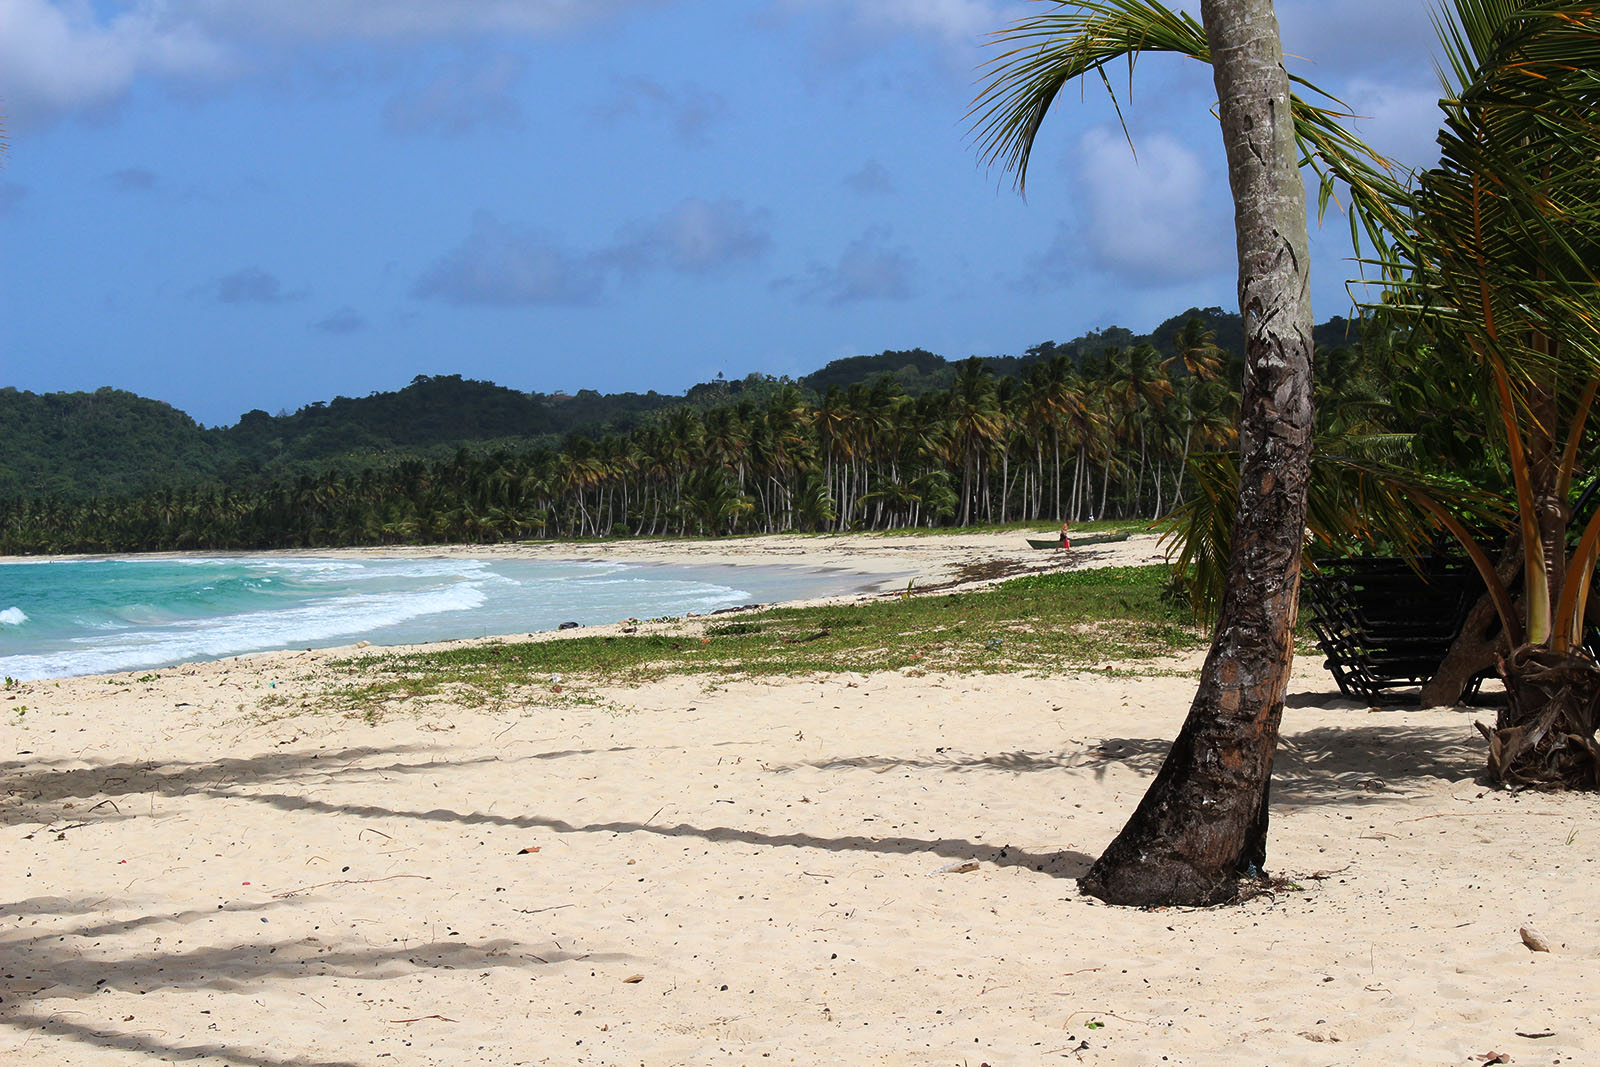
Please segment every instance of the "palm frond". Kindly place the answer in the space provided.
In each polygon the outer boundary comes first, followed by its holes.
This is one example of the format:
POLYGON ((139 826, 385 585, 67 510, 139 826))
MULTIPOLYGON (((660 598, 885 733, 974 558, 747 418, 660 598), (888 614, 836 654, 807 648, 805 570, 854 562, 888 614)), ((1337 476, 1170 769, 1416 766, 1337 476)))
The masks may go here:
MULTIPOLYGON (((967 113, 982 159, 1014 174, 1018 190, 1025 193, 1028 165, 1043 121, 1063 87, 1091 72, 1100 79, 1127 134, 1119 100, 1106 71, 1113 62, 1126 61, 1130 80, 1137 57, 1148 52, 1167 52, 1210 64, 1210 54, 1202 26, 1186 12, 1173 10, 1156 0, 1035 0, 1051 5, 1050 9, 1018 21, 993 37, 1002 51, 984 65, 986 84, 967 113)), ((1302 164, 1318 176, 1318 215, 1320 220, 1341 187, 1349 198, 1352 238, 1359 253, 1363 233, 1378 254, 1364 261, 1383 266, 1391 262, 1388 235, 1405 226, 1405 217, 1396 207, 1402 187, 1391 162, 1350 132, 1345 122, 1354 117, 1344 103, 1300 76, 1289 75, 1298 90, 1290 99, 1302 164), (1311 103, 1307 96, 1327 102, 1311 103)))
MULTIPOLYGON (((1511 519, 1500 497, 1453 480, 1417 471, 1404 453, 1408 435, 1344 435, 1319 441, 1312 456, 1304 566, 1311 567, 1315 556, 1348 554, 1379 547, 1413 561, 1430 546, 1437 526, 1424 500, 1448 499, 1465 528, 1503 528, 1511 519)), ((1191 457, 1188 471, 1197 491, 1163 521, 1164 540, 1174 545, 1172 564, 1185 589, 1197 621, 1213 619, 1222 594, 1237 495, 1238 459, 1236 452, 1212 452, 1191 457)))

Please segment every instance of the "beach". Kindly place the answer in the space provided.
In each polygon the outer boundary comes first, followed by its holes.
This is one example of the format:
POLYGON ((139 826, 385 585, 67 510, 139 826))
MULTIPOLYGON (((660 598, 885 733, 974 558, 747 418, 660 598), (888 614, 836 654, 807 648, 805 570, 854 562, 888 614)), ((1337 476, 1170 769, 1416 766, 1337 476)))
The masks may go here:
MULTIPOLYGON (((1494 709, 1373 709, 1341 698, 1317 656, 1296 659, 1274 783, 1269 865, 1277 887, 1235 907, 1146 910, 1111 908, 1078 894, 1077 880, 1131 814, 1188 709, 1200 657, 1070 672, 953 675, 919 670, 743 680, 697 675, 597 687, 593 703, 574 703, 550 681, 496 707, 434 700, 371 717, 332 711, 325 694, 342 680, 350 649, 267 653, 153 671, 24 683, 4 691, 0 756, 0 1063, 122 1065, 193 1060, 264 1067, 407 1064, 1101 1064, 1586 1063, 1600 1059, 1600 936, 1591 899, 1600 851, 1590 796, 1501 793, 1482 783, 1483 745, 1472 724, 1494 709), (1521 927, 1539 930, 1552 950, 1530 951, 1521 927)), ((947 591, 1035 570, 1159 560, 1154 537, 1063 553, 1019 551, 1016 533, 940 537, 800 537, 456 550, 663 562, 790 563, 879 576, 872 598, 906 587, 947 591)), ((695 625, 617 621, 592 633, 695 625)))

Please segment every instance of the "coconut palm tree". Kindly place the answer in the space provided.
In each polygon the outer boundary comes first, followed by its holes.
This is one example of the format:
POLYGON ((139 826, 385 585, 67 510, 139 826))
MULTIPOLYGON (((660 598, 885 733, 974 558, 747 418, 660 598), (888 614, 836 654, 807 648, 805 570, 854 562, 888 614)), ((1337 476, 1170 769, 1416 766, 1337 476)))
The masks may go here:
POLYGON ((1218 346, 1215 333, 1197 316, 1191 316, 1174 338, 1174 346, 1185 372, 1192 377, 1202 380, 1211 380, 1221 373, 1224 356, 1222 349, 1218 346))
POLYGON ((1160 48, 1164 39, 1182 38, 1214 57, 1213 70, 1236 215, 1240 305, 1247 322, 1241 484, 1220 621, 1188 719, 1153 784, 1131 820, 1082 881, 1083 890, 1108 901, 1129 904, 1208 904, 1231 898, 1240 876, 1259 871, 1265 859, 1267 794, 1292 652, 1311 439, 1311 311, 1304 273, 1308 241, 1295 121, 1306 110, 1291 94, 1271 0, 1204 0, 1201 24, 1154 3, 1115 0, 1078 6, 1058 4, 998 35, 1005 50, 990 65, 988 85, 975 106, 978 135, 987 158, 1015 170, 1019 187, 1043 121, 1062 86, 1117 59, 1160 48))
POLYGON ((998 406, 993 372, 983 360, 973 356, 958 365, 956 380, 949 394, 950 412, 956 445, 959 449, 963 480, 960 525, 966 525, 974 519, 978 508, 982 506, 988 468, 988 447, 1000 437, 1003 418, 998 406))
POLYGON ((1148 432, 1153 418, 1158 417, 1174 394, 1172 384, 1165 375, 1159 352, 1147 342, 1119 352, 1113 360, 1113 377, 1110 387, 1114 404, 1128 433, 1130 451, 1137 436, 1138 455, 1135 467, 1135 484, 1129 502, 1131 515, 1141 514, 1143 482, 1148 463, 1148 432))

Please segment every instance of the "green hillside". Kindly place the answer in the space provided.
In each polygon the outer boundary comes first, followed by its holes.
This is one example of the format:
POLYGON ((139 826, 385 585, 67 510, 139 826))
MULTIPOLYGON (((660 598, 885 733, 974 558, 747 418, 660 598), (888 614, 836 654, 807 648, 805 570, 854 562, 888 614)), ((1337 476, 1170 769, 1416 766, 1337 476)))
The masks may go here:
POLYGON ((290 415, 272 416, 258 409, 245 414, 235 426, 218 431, 225 448, 256 470, 281 471, 303 466, 364 465, 387 456, 415 455, 493 442, 514 443, 521 447, 553 441, 571 432, 603 432, 631 429, 649 414, 682 402, 682 397, 632 393, 603 394, 585 389, 575 396, 521 392, 492 383, 451 376, 419 376, 401 390, 311 404, 290 415))
POLYGON ((0 390, 0 427, 4 427, 5 446, 0 452, 0 494, 79 497, 145 491, 214 479, 231 465, 231 455, 215 433, 202 429, 192 418, 164 403, 108 387, 93 392, 37 394, 6 388, 0 390))
MULTIPOLYGON (((308 475, 390 468, 405 459, 447 460, 463 449, 476 453, 562 447, 572 434, 597 441, 608 434, 627 434, 661 419, 672 408, 688 406, 705 413, 728 403, 765 404, 774 391, 792 385, 813 401, 834 390, 889 379, 903 394, 918 397, 951 387, 960 362, 915 347, 835 360, 794 382, 758 374, 698 384, 677 395, 580 391, 577 395, 528 393, 455 375, 419 376, 401 390, 314 403, 284 415, 250 410, 234 426, 208 429, 167 404, 106 387, 92 393, 39 394, 0 388, 0 424, 7 430, 7 446, 0 458, 0 497, 42 496, 70 500, 145 493, 159 489, 224 484, 241 489, 308 475)), ((999 378, 1023 377, 1033 365, 1064 355, 1080 368, 1105 362, 1112 352, 1149 344, 1165 359, 1175 354, 1178 334, 1191 319, 1198 319, 1233 362, 1230 377, 1237 378, 1243 330, 1239 317, 1216 308, 1188 309, 1143 336, 1114 325, 1062 343, 1042 342, 1019 356, 984 357, 988 372, 999 378)), ((1355 343, 1350 322, 1336 317, 1316 329, 1319 346, 1338 347, 1355 343)))

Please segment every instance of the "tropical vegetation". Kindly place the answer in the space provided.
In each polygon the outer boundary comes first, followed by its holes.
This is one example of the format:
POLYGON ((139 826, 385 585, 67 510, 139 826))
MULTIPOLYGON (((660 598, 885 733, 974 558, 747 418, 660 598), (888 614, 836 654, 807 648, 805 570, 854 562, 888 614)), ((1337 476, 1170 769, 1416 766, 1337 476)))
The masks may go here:
POLYGON ((1452 515, 1447 501, 1418 498, 1458 539, 1482 574, 1499 620, 1510 706, 1488 736, 1490 773, 1505 783, 1600 786, 1600 665, 1582 644, 1594 614, 1589 588, 1600 556, 1600 512, 1572 531, 1574 478, 1589 453, 1584 436, 1600 377, 1600 133, 1600 8, 1590 3, 1515 3, 1508 0, 1455 0, 1451 17, 1441 22, 1444 97, 1439 162, 1408 185, 1379 185, 1380 203, 1364 196, 1356 203, 1377 235, 1371 261, 1381 269, 1391 306, 1414 317, 1439 359, 1460 364, 1474 385, 1510 484, 1515 524, 1508 556, 1518 565, 1502 570, 1488 546, 1452 515))
MULTIPOLYGON (((1442 117, 1438 164, 1413 175, 1390 175, 1344 141, 1318 157, 1329 179, 1347 178, 1356 237, 1366 236, 1365 265, 1383 286, 1372 320, 1405 331, 1395 349, 1429 370, 1408 380, 1460 396, 1455 412, 1476 411, 1477 427, 1419 419, 1407 459, 1433 452, 1424 468, 1372 461, 1347 438, 1325 449, 1320 531, 1372 534, 1377 526, 1402 548, 1428 540, 1421 513, 1443 528, 1475 565, 1488 592, 1422 697, 1429 703, 1453 702, 1474 675, 1498 667, 1510 700, 1488 737, 1490 775, 1505 784, 1600 786, 1600 667, 1594 656, 1600 612, 1590 587, 1600 554, 1600 509, 1592 508, 1596 438, 1589 420, 1600 378, 1600 104, 1600 7, 1585 2, 1529 3, 1510 0, 1457 0, 1440 14, 1442 117), (1463 428, 1477 440, 1463 449, 1463 428)), ((1190 540, 1186 552, 1208 566, 1215 553, 1219 513, 1204 514, 1210 500, 1227 500, 1226 479, 1213 469, 1209 491, 1193 494, 1188 517, 1210 535, 1190 540)), ((1184 47, 1200 59, 1202 46, 1191 38, 1184 47)))
POLYGON ((648 633, 479 644, 427 651, 368 654, 329 665, 342 679, 330 688, 325 673, 309 680, 313 691, 286 683, 278 701, 290 706, 314 694, 318 704, 371 718, 446 697, 452 704, 492 704, 525 698, 535 689, 541 702, 590 702, 603 699, 596 690, 673 674, 712 675, 719 679, 884 670, 985 672, 1147 669, 1149 660, 1194 650, 1202 639, 1168 595, 1164 566, 1080 570, 1012 579, 980 591, 876 599, 860 604, 771 608, 727 618, 664 623, 648 633))
MULTIPOLYGON (((524 538, 734 534, 1124 518, 1154 520, 1190 494, 1189 458, 1231 444, 1238 403, 1237 318, 1212 309, 1179 315, 1145 338, 1111 329, 1066 344, 1042 343, 1020 357, 949 362, 917 350, 840 361, 795 382, 752 377, 697 386, 673 403, 642 412, 631 394, 609 408, 599 394, 553 402, 586 404, 600 421, 561 436, 517 434, 516 429, 550 424, 552 400, 452 377, 419 380, 398 393, 317 405, 279 418, 251 412, 234 427, 207 431, 166 406, 114 391, 41 397, 0 390, 0 403, 16 411, 14 445, 0 462, 0 553, 32 553, 498 542, 524 538)), ((1318 329, 1347 399, 1381 395, 1383 360, 1336 318, 1318 329)))
MULTIPOLYGON (((1438 165, 1414 175, 1399 175, 1347 133, 1340 114, 1296 98, 1289 102, 1302 157, 1322 174, 1322 206, 1340 188, 1352 208, 1352 234, 1384 288, 1377 321, 1406 330, 1409 350, 1487 419, 1480 419, 1476 486, 1464 491, 1459 480, 1363 462, 1356 478, 1334 478, 1329 484, 1366 486, 1368 501, 1381 504, 1402 547, 1418 538, 1413 509, 1422 509, 1455 537, 1483 576, 1499 629, 1473 653, 1499 655, 1511 702, 1490 738, 1490 773, 1505 783, 1600 785, 1600 666, 1582 643, 1596 616, 1590 584, 1600 553, 1600 517, 1573 529, 1575 480, 1593 446, 1586 427, 1600 377, 1600 173, 1593 164, 1600 155, 1600 9, 1584 2, 1529 3, 1512 0, 1457 0, 1439 13, 1443 124, 1438 165), (1502 553, 1462 511, 1485 517, 1479 488, 1500 489, 1512 537, 1502 553)), ((1270 3, 1208 3, 1206 27, 1151 0, 1107 0, 1056 7, 1005 35, 1016 44, 999 72, 985 131, 1020 170, 1045 113, 1065 81, 1142 51, 1173 51, 1204 62, 1222 53, 1206 40, 1216 17, 1255 14, 1270 23, 1270 3)), ((1204 551, 1189 539, 1188 559, 1215 564, 1222 501, 1233 499, 1225 486, 1206 509, 1197 493, 1189 510, 1204 551)), ((1370 524, 1371 514, 1343 521, 1346 530, 1370 524)), ((1255 478, 1247 471, 1231 483, 1249 491, 1255 478)), ((1237 572, 1222 593, 1224 615, 1237 572)), ((1241 291, 1249 287, 1249 270, 1241 264, 1241 291)))

